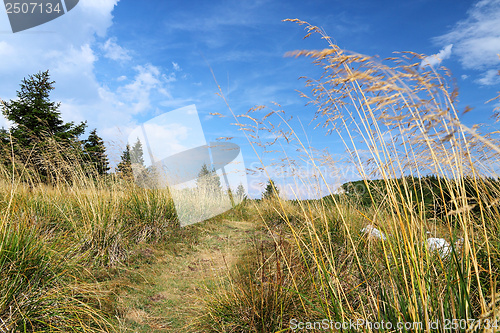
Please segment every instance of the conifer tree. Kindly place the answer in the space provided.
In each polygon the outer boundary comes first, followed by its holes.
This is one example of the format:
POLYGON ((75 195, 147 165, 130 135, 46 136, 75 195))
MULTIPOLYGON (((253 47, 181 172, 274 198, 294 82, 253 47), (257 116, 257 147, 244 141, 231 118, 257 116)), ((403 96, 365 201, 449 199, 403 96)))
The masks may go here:
POLYGON ((151 179, 155 179, 152 170, 148 170, 145 165, 144 160, 143 147, 141 142, 138 137, 137 140, 131 148, 130 151, 130 157, 132 170, 137 184, 142 187, 150 187, 151 179))
POLYGON ((206 192, 212 194, 221 194, 221 182, 219 177, 214 169, 210 170, 206 164, 203 164, 201 169, 196 180, 198 189, 206 192))
POLYGON ((84 141, 83 149, 84 149, 85 162, 89 164, 91 168, 94 168, 98 175, 102 175, 106 174, 110 168, 108 159, 106 155, 106 150, 103 139, 97 135, 97 130, 95 129, 90 132, 88 139, 84 141))
POLYGON ((279 190, 275 185, 274 181, 273 180, 269 180, 267 184, 263 194, 262 197, 264 199, 278 198, 279 196, 279 190))
MULTIPOLYGON (((48 182, 56 181, 62 177, 68 180, 72 178, 74 166, 79 162, 82 151, 81 142, 78 138, 85 130, 86 126, 85 122, 76 125, 72 122, 66 123, 62 120, 59 110, 60 104, 50 100, 50 93, 54 88, 54 81, 50 80, 49 71, 43 71, 23 79, 17 92, 17 99, 8 101, 2 101, 1 111, 6 118, 13 123, 8 134, 5 130, 0 131, 0 141, 6 146, 12 144, 16 164, 21 162, 20 169, 26 167, 39 175, 41 180, 48 182)), ((8 158, 4 163, 10 163, 8 158)))
POLYGON ((136 142, 133 146, 130 152, 130 157, 132 165, 133 164, 138 164, 142 166, 144 166, 143 148, 141 142, 138 137, 136 142))
POLYGON ((239 201, 243 201, 246 198, 245 189, 242 183, 240 183, 237 188, 236 191, 236 197, 239 201))
POLYGON ((50 81, 50 76, 48 71, 44 71, 30 76, 22 80, 21 88, 17 93, 18 99, 7 102, 3 102, 2 111, 3 115, 14 124, 10 130, 12 137, 16 139, 19 144, 25 147, 31 147, 36 143, 47 137, 52 137, 57 141, 75 141, 85 130, 86 126, 85 121, 76 126, 73 122, 64 123, 59 112, 60 103, 52 102, 49 97, 50 93, 54 88, 54 81, 50 81))
POLYGON ((130 150, 130 162, 133 164, 137 164, 145 168, 144 161, 144 151, 142 148, 142 142, 141 142, 138 137, 137 140, 134 144, 130 150))
POLYGON ((130 151, 130 147, 127 143, 126 149, 123 152, 121 156, 121 160, 119 164, 117 166, 116 170, 119 177, 126 180, 132 180, 133 177, 131 160, 130 151))

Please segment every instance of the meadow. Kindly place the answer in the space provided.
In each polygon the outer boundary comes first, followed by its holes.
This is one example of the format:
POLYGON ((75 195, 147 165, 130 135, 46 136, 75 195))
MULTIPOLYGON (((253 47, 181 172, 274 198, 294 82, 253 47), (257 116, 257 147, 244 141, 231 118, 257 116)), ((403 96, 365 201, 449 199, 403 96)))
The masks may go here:
MULTIPOLYGON (((86 171, 53 154, 50 172, 55 180, 49 186, 16 162, 2 169, 0 247, 0 332, 112 332, 116 331, 263 332, 318 331, 403 331, 407 332, 498 331, 500 236, 498 231, 500 188, 496 175, 500 147, 496 132, 479 126, 466 126, 455 107, 458 94, 445 70, 421 66, 423 55, 405 52, 384 61, 340 49, 323 31, 302 21, 292 20, 306 28, 307 37, 318 35, 327 43, 324 50, 291 52, 288 56, 309 58, 324 72, 320 78, 304 78, 308 91, 302 94, 316 110, 317 130, 341 139, 361 181, 345 184, 342 190, 331 188, 320 166, 333 162, 329 156, 317 157, 287 121, 286 111, 275 105, 259 119, 260 106, 237 118, 250 121, 238 124, 244 132, 255 133, 250 142, 271 148, 281 141, 293 142, 318 171, 317 177, 294 180, 301 186, 326 188, 330 192, 321 199, 280 198, 277 187, 264 200, 247 200, 230 211, 202 223, 180 228, 168 190, 139 188, 133 181, 112 177, 88 177, 86 171), (163 285, 161 294, 151 286, 166 282, 151 282, 146 276, 176 264, 181 274, 171 273, 167 278, 185 285, 175 287, 177 297, 167 298, 171 285, 163 285), (191 265, 204 253, 206 262, 217 262, 215 274, 191 265), (450 246, 445 250, 427 247, 428 238, 444 238, 450 246), (266 142, 256 135, 258 129, 275 133, 278 140, 266 142), (382 238, 366 232, 367 225, 385 234, 382 238), (183 289, 192 298, 189 303, 181 298, 183 289), (165 307, 182 309, 176 313, 160 310, 165 307), (355 322, 357 326, 337 326, 355 322), (224 256, 215 250, 224 248, 224 256)), ((288 165, 296 162, 284 159, 288 165)))

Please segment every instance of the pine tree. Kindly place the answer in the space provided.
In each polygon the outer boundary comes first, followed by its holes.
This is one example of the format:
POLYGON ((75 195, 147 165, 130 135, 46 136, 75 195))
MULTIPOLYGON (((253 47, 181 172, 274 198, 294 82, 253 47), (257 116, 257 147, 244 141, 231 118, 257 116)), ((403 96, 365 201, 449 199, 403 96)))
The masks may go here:
POLYGON ((144 163, 144 158, 143 147, 141 142, 138 137, 137 140, 130 150, 130 155, 131 165, 134 175, 137 184, 142 187, 151 187, 151 180, 155 179, 153 174, 146 167, 144 163))
POLYGON ((117 172, 119 177, 126 180, 132 180, 133 177, 131 160, 130 151, 130 147, 127 143, 126 149, 123 152, 121 156, 121 160, 116 169, 117 172))
POLYGON ((88 139, 84 141, 83 149, 84 149, 85 162, 89 164, 91 168, 95 169, 99 175, 104 175, 108 172, 109 168, 109 163, 108 159, 106 155, 106 150, 103 139, 97 135, 97 130, 95 129, 90 132, 88 139))
POLYGON ((130 152, 130 157, 132 165, 133 164, 138 164, 144 167, 143 149, 141 141, 140 142, 139 137, 136 142, 132 148, 130 152))
POLYGON ((207 165, 205 164, 203 164, 203 165, 199 173, 198 172, 198 177, 196 180, 197 188, 200 190, 205 190, 208 188, 210 171, 207 165))
POLYGON ((36 143, 47 137, 52 137, 57 141, 75 141, 85 130, 87 123, 83 122, 75 126, 74 122, 64 123, 58 110, 61 103, 52 102, 49 97, 50 91, 54 89, 54 81, 50 81, 50 76, 48 71, 35 74, 23 79, 21 84, 21 88, 17 93, 18 99, 7 102, 3 102, 2 111, 5 117, 14 123, 10 130, 12 137, 16 139, 19 144, 25 147, 31 147, 36 143))
POLYGON ((267 199, 278 198, 279 196, 279 190, 275 185, 274 181, 273 180, 269 180, 267 184, 264 192, 262 196, 263 199, 267 199))
POLYGON ((10 135, 5 131, 0 132, 0 141, 5 145, 12 145, 15 156, 15 161, 21 163, 20 168, 26 167, 39 175, 41 180, 48 182, 56 181, 62 177, 69 181, 74 175, 74 169, 82 153, 81 144, 78 137, 85 131, 86 125, 85 121, 76 126, 73 122, 64 123, 59 112, 60 103, 52 102, 50 98, 50 93, 54 88, 54 81, 50 81, 49 71, 35 74, 23 79, 17 92, 17 99, 8 102, 2 101, 1 111, 6 118, 13 123, 10 129, 10 135))
POLYGON ((221 183, 220 178, 215 171, 215 169, 210 170, 206 164, 203 165, 198 175, 197 182, 196 180, 198 189, 206 192, 212 194, 221 194, 221 183))
POLYGON ((237 188, 236 193, 236 197, 238 201, 244 201, 242 200, 246 199, 245 189, 243 185, 243 184, 240 183, 237 188))

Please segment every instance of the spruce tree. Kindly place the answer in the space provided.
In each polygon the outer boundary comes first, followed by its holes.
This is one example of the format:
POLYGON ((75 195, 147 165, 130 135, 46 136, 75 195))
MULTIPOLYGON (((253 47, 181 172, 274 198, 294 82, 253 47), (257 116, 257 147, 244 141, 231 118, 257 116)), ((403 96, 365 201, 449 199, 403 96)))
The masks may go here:
POLYGON ((90 132, 88 139, 84 141, 83 149, 84 149, 85 162, 90 166, 90 168, 96 170, 98 175, 104 175, 108 172, 109 168, 109 163, 108 159, 106 155, 106 150, 103 139, 97 135, 97 130, 95 129, 90 132))
POLYGON ((242 183, 240 183, 237 188, 236 193, 236 197, 239 201, 243 201, 246 198, 245 189, 242 183))
POLYGON ((132 180, 133 177, 131 160, 130 151, 130 147, 127 143, 126 147, 121 156, 121 160, 120 162, 117 166, 116 170, 119 177, 126 180, 132 180))
POLYGON ((85 121, 76 126, 73 122, 64 123, 59 112, 60 103, 52 102, 49 97, 50 93, 54 88, 54 81, 50 81, 50 76, 48 70, 30 76, 22 80, 21 88, 17 93, 18 99, 7 102, 3 102, 2 111, 3 115, 14 124, 10 130, 12 137, 21 145, 25 147, 31 147, 36 143, 47 137, 52 137, 57 141, 75 141, 85 130, 86 126, 85 121))
POLYGON ((133 146, 130 152, 130 157, 132 165, 133 164, 138 164, 142 166, 144 166, 143 148, 141 142, 138 137, 136 142, 133 146))
POLYGON ((144 162, 143 149, 141 141, 137 137, 137 140, 131 148, 130 151, 130 157, 132 170, 137 184, 142 187, 151 187, 151 178, 154 178, 154 176, 145 166, 144 162))
POLYGON ((203 164, 201 169, 196 180, 198 189, 206 192, 212 194, 221 194, 221 183, 220 178, 216 173, 215 169, 210 170, 206 164, 203 164))
POLYGON ((263 199, 267 199, 278 198, 279 196, 279 190, 275 185, 274 181, 273 180, 269 180, 262 196, 263 199))
POLYGON ((16 100, 2 101, 1 112, 12 124, 9 135, 6 131, 0 131, 0 141, 6 146, 12 144, 16 164, 20 162, 19 168, 24 170, 25 166, 39 175, 41 180, 48 182, 56 181, 62 178, 68 180, 74 176, 74 168, 79 161, 82 152, 81 143, 78 137, 85 131, 86 125, 85 121, 77 125, 72 122, 66 123, 62 120, 59 110, 60 104, 50 100, 50 93, 54 88, 54 81, 50 80, 49 71, 43 71, 22 79, 16 100))

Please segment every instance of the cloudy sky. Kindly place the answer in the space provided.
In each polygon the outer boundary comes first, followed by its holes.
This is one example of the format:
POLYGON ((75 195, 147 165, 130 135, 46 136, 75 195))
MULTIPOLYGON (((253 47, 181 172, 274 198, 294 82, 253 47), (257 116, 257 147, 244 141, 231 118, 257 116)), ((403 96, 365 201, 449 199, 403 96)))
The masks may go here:
MULTIPOLYGON (((296 91, 304 88, 300 76, 314 74, 316 70, 307 59, 285 58, 285 52, 298 49, 323 49, 326 43, 317 37, 303 40, 304 28, 282 20, 288 18, 298 18, 323 28, 342 48, 365 54, 388 57, 395 51, 412 51, 429 55, 424 64, 443 65, 451 69, 461 92, 460 104, 475 106, 464 121, 487 122, 494 106, 483 104, 500 90, 500 77, 496 74, 500 67, 500 0, 467 1, 463 0, 412 0, 406 1, 384 0, 324 0, 296 1, 246 0, 236 1, 80 0, 79 4, 68 13, 50 22, 22 32, 12 33, 6 11, 0 9, 0 99, 13 99, 22 79, 31 74, 48 69, 56 83, 52 99, 61 102, 61 111, 65 121, 87 121, 89 130, 96 128, 107 143, 111 160, 115 162, 123 149, 128 135, 137 125, 163 113, 195 103, 207 141, 222 137, 235 137, 242 146, 246 165, 257 165, 253 150, 246 146, 235 126, 229 109, 219 96, 215 77, 235 114, 243 113, 256 105, 278 103, 287 111, 304 119, 305 131, 312 143, 317 142, 321 149, 336 143, 333 138, 314 133, 307 125, 310 111, 296 91), (220 118, 210 113, 219 113, 228 117, 220 118)), ((1 120, 3 126, 9 125, 1 120)))

